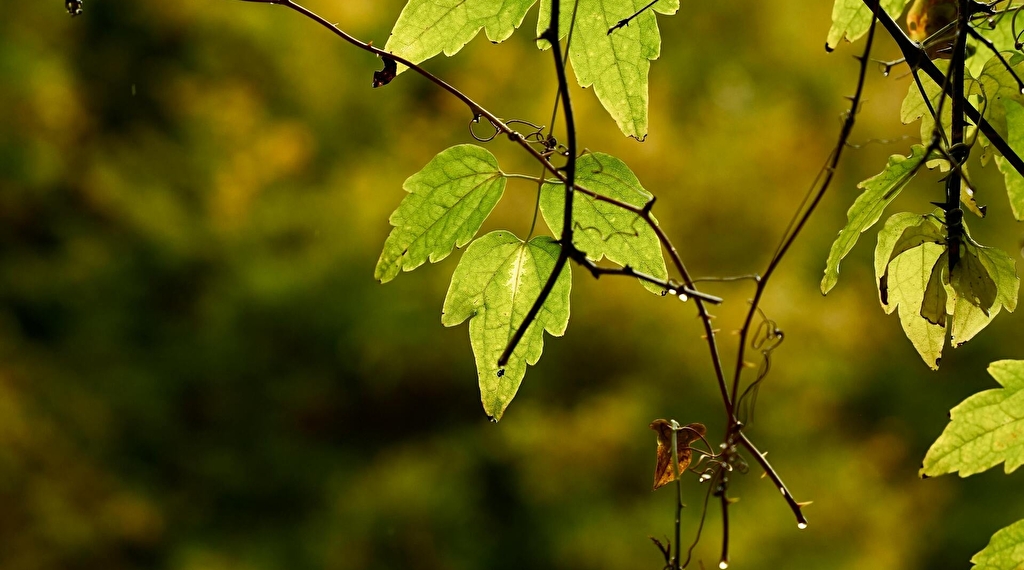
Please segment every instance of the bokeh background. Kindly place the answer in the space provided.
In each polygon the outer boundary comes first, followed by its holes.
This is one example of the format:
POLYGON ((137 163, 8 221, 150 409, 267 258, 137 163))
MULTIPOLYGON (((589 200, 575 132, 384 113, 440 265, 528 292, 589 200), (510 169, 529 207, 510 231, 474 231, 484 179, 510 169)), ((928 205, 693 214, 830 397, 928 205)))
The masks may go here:
MULTIPOLYGON (((649 294, 635 282, 575 275, 571 324, 565 338, 551 339, 500 424, 490 424, 481 409, 467 330, 440 326, 440 307, 459 254, 380 286, 371 276, 404 180, 449 145, 470 141, 467 110, 419 77, 406 74, 382 90, 369 88, 379 61, 284 8, 224 0, 137 1, 87 0, 83 17, 69 19, 59 0, 6 3, 0 23, 0 566, 6 570, 79 569, 660 569, 660 555, 647 538, 672 532, 674 490, 650 491, 656 438, 647 423, 658 417, 704 422, 719 436, 723 414, 693 307, 649 294)), ((811 500, 809 529, 799 531, 777 492, 756 469, 733 482, 732 567, 748 569, 962 569, 994 532, 1024 514, 1021 473, 918 479, 922 455, 947 422, 947 410, 971 393, 995 386, 984 369, 995 358, 1024 358, 1019 316, 1004 315, 966 347, 947 351, 940 372, 930 372, 877 301, 870 266, 874 238, 869 234, 844 264, 841 285, 826 299, 817 291, 824 259, 860 181, 880 170, 889 154, 908 150, 918 128, 899 125, 898 109, 910 79, 872 70, 862 114, 834 186, 773 282, 762 307, 786 333, 749 430, 800 500, 811 500)), ((677 16, 660 18, 664 52, 651 74, 651 134, 643 144, 624 138, 588 91, 576 89, 581 144, 625 159, 659 200, 656 213, 696 274, 733 275, 762 271, 779 236, 832 146, 855 79, 857 46, 824 53, 832 2, 773 1, 687 4, 677 16)), ((547 122, 555 90, 549 56, 534 49, 535 8, 519 34, 500 46, 478 38, 453 60, 437 59, 427 65, 501 116, 547 122)), ((359 37, 383 45, 402 0, 309 0, 309 6, 359 37)), ((976 238, 1019 255, 1019 237, 998 178, 979 171, 980 200, 991 207, 985 223, 969 219, 976 238)), ((526 234, 535 188, 514 180, 485 230, 501 227, 526 234)), ((729 301, 716 312, 728 363, 750 283, 707 285, 729 301)), ((895 206, 922 212, 943 193, 932 173, 921 176, 895 206)), ((717 564, 721 521, 713 510, 695 556, 709 568, 717 564)), ((684 541, 695 536, 704 489, 692 480, 685 489, 684 541)), ((514 146, 499 140, 489 145, 507 171, 539 174, 514 146)), ((882 39, 875 56, 896 58, 895 46, 882 39)))

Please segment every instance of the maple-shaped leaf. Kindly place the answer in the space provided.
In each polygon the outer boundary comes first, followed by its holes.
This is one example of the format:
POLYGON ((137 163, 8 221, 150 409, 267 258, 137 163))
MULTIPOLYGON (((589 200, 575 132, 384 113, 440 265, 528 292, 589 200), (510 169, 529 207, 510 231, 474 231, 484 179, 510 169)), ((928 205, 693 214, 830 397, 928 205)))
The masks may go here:
MULTIPOLYGON (((490 41, 496 43, 506 40, 522 22, 528 10, 535 4, 536 0, 410 0, 402 11, 385 46, 385 50, 416 63, 421 62, 443 52, 447 56, 452 56, 459 51, 483 29, 490 41)), ((399 65, 398 73, 404 72, 405 66, 399 65)))
POLYGON ((1024 566, 1024 519, 1002 529, 995 533, 986 548, 971 558, 973 566, 972 570, 1021 570, 1024 566))
MULTIPOLYGON (((660 56, 661 39, 655 12, 667 15, 677 13, 680 0, 660 0, 644 10, 650 4, 649 0, 579 0, 575 11, 576 21, 569 50, 570 60, 580 86, 585 88, 593 86, 597 97, 625 135, 644 140, 648 131, 648 78, 651 62, 660 56), (625 26, 610 32, 620 21, 642 11, 625 26)), ((568 34, 573 16, 574 2, 562 0, 561 4, 559 38, 565 38, 568 34)), ((551 0, 541 0, 538 22, 538 36, 548 29, 551 16, 551 0)), ((538 42, 543 49, 550 46, 545 39, 538 42)))
POLYGON ((442 325, 451 327, 468 320, 471 343, 476 362, 482 402, 486 413, 496 421, 500 419, 505 409, 514 397, 525 375, 527 366, 538 362, 543 350, 544 331, 557 337, 565 333, 569 318, 569 298, 571 287, 571 271, 567 265, 563 268, 542 308, 528 328, 504 368, 498 368, 498 360, 516 331, 539 296, 544 285, 553 271, 561 247, 549 237, 535 237, 526 243, 508 231, 497 231, 486 234, 469 245, 455 270, 443 306, 442 325))
POLYGON ((920 473, 924 476, 935 476, 958 471, 962 478, 978 473, 1005 462, 1005 473, 1010 473, 1024 463, 1024 360, 1005 360, 992 363, 987 370, 1002 388, 987 390, 971 396, 950 411, 950 422, 926 454, 920 473))
POLYGON ((692 423, 680 428, 674 421, 659 419, 651 423, 649 427, 657 433, 657 459, 654 477, 654 490, 676 480, 675 466, 673 460, 673 443, 675 443, 676 455, 678 462, 678 469, 680 474, 688 468, 692 459, 692 453, 691 444, 706 435, 706 429, 704 425, 699 423, 692 423), (675 442, 672 441, 675 434, 675 442))
POLYGON ((475 236, 483 223, 502 196, 506 185, 506 178, 493 155, 487 150, 476 145, 464 144, 449 148, 435 156, 423 169, 406 180, 402 187, 409 193, 388 220, 394 227, 387 239, 375 270, 375 278, 385 283, 395 278, 401 270, 410 271, 429 261, 433 263, 445 259, 455 247, 463 247, 475 236))

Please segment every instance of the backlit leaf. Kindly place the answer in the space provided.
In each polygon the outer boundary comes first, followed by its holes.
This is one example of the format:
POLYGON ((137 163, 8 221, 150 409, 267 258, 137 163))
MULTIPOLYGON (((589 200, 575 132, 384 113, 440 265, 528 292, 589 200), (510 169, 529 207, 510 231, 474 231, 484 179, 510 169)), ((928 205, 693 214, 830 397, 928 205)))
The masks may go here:
MULTIPOLYGON (((1012 102, 1024 105, 1024 97, 1016 80, 998 57, 992 56, 986 63, 976 81, 968 81, 966 85, 966 94, 984 98, 979 107, 984 113, 984 117, 1004 140, 1008 138, 1007 125, 1007 103, 1012 102)), ((1018 53, 1006 58, 1019 78, 1024 73, 1024 55, 1018 53)), ((980 142, 987 147, 988 141, 984 137, 980 137, 980 142)))
MULTIPOLYGON (((1017 220, 1024 220, 1024 177, 1005 159, 1001 156, 996 156, 996 164, 1004 176, 1006 188, 1012 213, 1017 220)), ((1024 107, 1012 101, 1006 101, 1005 108, 1008 132, 1007 143, 1018 153, 1024 152, 1024 107)))
POLYGON ((864 190, 847 212, 848 221, 831 247, 821 285, 822 294, 827 294, 838 282, 840 262, 852 249, 862 233, 876 223, 884 209, 899 193, 913 177, 925 158, 926 147, 919 145, 912 145, 912 156, 892 155, 884 171, 877 175, 857 185, 864 190))
POLYGON ((945 342, 946 327, 934 324, 921 316, 921 309, 933 270, 945 250, 944 246, 933 243, 925 243, 901 254, 889 263, 888 295, 889 305, 897 307, 900 321, 906 335, 928 366, 936 370, 945 342))
POLYGON ((895 306, 888 303, 888 267, 890 262, 899 255, 924 243, 943 243, 945 239, 943 225, 932 215, 921 215, 910 213, 898 213, 888 219, 879 233, 875 254, 875 273, 881 302, 887 314, 891 313, 895 306))
POLYGON ((975 565, 971 570, 1021 570, 1024 566, 1024 520, 1015 523, 995 533, 987 547, 972 557, 971 562, 975 565))
MULTIPOLYGON (((573 203, 573 214, 575 225, 574 244, 592 260, 599 261, 604 257, 617 264, 663 279, 668 275, 659 239, 652 228, 638 215, 581 193, 576 192, 573 203)), ((647 203, 653 197, 641 185, 637 178, 621 160, 603 153, 591 153, 577 160, 577 184, 599 194, 639 207, 647 203)), ((549 183, 543 186, 540 202, 541 213, 554 235, 561 235, 563 222, 564 200, 564 185, 549 183)), ((661 293, 663 289, 646 281, 643 286, 656 293, 661 293)))
POLYGON ((386 241, 375 270, 375 278, 383 282, 388 282, 398 275, 400 270, 411 271, 427 261, 436 262, 446 258, 455 247, 463 247, 473 238, 502 195, 506 184, 506 179, 493 155, 487 150, 475 145, 459 145, 441 152, 420 171, 407 179, 403 186, 409 194, 390 217, 390 222, 394 227, 386 241))
POLYGON ((947 293, 945 283, 945 275, 947 271, 948 252, 943 252, 933 267, 925 289, 921 305, 920 316, 931 324, 945 327, 947 314, 947 293))
POLYGON ((470 338, 476 362, 483 406, 487 414, 497 421, 515 395, 525 374, 527 365, 538 363, 543 349, 543 332, 560 337, 566 329, 569 317, 569 298, 571 287, 571 271, 565 266, 537 317, 527 330, 504 370, 498 367, 497 362, 515 332, 538 297, 544 284, 552 272, 561 247, 549 237, 537 237, 526 243, 508 231, 496 231, 485 235, 473 242, 462 257, 454 273, 444 303, 442 322, 445 326, 455 326, 469 319, 470 338))
MULTIPOLYGON (((537 0, 409 0, 400 15, 384 48, 417 64, 442 52, 447 56, 452 56, 459 51, 483 29, 489 40, 496 43, 506 40, 522 22, 529 10, 537 0)), ((399 74, 406 66, 399 65, 399 74)))
MULTIPOLYGON (((608 33, 610 28, 649 4, 649 0, 579 0, 570 52, 570 60, 580 86, 585 88, 593 86, 596 95, 624 134, 643 141, 648 131, 648 78, 651 61, 660 57, 661 38, 655 13, 674 14, 679 8, 679 0, 661 0, 632 20, 629 25, 608 33)), ((561 2, 559 38, 564 38, 568 33, 573 13, 573 2, 561 2)), ((539 36, 549 27, 551 0, 541 0, 537 31, 539 36)), ((538 44, 544 48, 548 47, 548 41, 542 41, 538 44)))
MULTIPOLYGON (((835 0, 832 13, 832 19, 833 23, 828 33, 826 48, 830 51, 834 49, 844 37, 851 42, 855 41, 867 33, 873 17, 871 9, 861 0, 835 0)), ((898 17, 902 12, 908 0, 882 0, 881 5, 885 12, 894 18, 898 17)))
POLYGON ((1005 360, 992 363, 988 368, 989 374, 1003 387, 984 391, 969 397, 950 411, 950 422, 926 454, 920 474, 924 476, 933 476, 957 472, 963 477, 978 473, 1005 462, 1005 472, 1010 473, 1024 463, 1024 360, 1005 360))

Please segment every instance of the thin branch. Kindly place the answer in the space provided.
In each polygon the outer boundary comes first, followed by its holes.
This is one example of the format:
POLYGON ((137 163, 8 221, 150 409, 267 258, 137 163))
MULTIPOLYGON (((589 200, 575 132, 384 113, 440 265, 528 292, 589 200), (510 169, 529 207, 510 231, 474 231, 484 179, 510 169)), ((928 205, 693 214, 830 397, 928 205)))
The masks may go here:
POLYGON ((713 304, 720 304, 723 300, 718 297, 689 288, 674 281, 659 278, 636 270, 628 265, 617 268, 607 268, 599 266, 592 260, 586 257, 585 253, 577 249, 571 255, 571 259, 589 271, 595 279, 605 275, 633 277, 658 286, 666 290, 668 294, 682 298, 698 298, 713 304))
POLYGON ((551 273, 539 295, 510 340, 498 361, 499 368, 505 366, 527 330, 536 318, 551 292, 575 247, 573 243, 573 201, 575 189, 577 146, 575 119, 573 112, 559 36, 560 10, 561 0, 552 0, 549 26, 542 36, 551 43, 561 96, 568 141, 568 158, 564 171, 564 189, 565 193, 562 234, 560 241, 561 247, 551 273))
POLYGON ((610 35, 616 30, 628 26, 631 21, 639 16, 644 12, 653 7, 659 0, 652 0, 651 2, 630 16, 621 20, 615 25, 609 28, 606 35, 610 35))
POLYGON ((781 493, 795 515, 798 523, 798 528, 803 529, 807 527, 807 521, 802 512, 801 506, 795 499, 777 473, 770 464, 763 453, 758 450, 745 434, 740 431, 737 435, 739 442, 746 448, 759 464, 781 493))

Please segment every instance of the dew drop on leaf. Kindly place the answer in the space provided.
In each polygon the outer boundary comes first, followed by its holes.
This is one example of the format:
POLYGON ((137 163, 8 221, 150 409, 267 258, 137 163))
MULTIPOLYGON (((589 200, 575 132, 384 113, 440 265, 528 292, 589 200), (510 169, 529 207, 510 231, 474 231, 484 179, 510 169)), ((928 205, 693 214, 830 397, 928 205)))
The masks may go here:
POLYGON ((802 530, 807 528, 807 523, 801 522, 797 524, 798 528, 798 529, 802 530))
POLYGON ((719 565, 719 568, 722 570, 726 570, 728 567, 728 562, 726 561, 721 561, 719 565))

